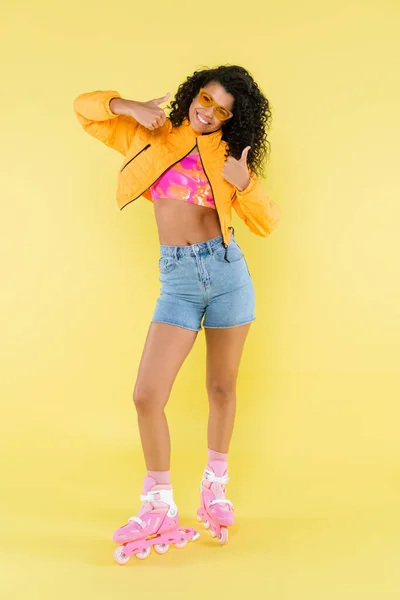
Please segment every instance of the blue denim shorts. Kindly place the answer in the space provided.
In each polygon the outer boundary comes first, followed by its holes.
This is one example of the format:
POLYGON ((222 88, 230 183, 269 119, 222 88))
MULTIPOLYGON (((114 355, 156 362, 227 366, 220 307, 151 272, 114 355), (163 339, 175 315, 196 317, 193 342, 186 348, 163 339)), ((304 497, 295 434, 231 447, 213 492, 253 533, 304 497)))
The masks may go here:
POLYGON ((202 325, 206 328, 231 328, 254 321, 255 299, 253 283, 242 251, 233 237, 225 250, 222 237, 220 236, 209 241, 187 246, 160 246, 159 268, 161 288, 152 321, 166 323, 197 331, 201 331, 202 325))

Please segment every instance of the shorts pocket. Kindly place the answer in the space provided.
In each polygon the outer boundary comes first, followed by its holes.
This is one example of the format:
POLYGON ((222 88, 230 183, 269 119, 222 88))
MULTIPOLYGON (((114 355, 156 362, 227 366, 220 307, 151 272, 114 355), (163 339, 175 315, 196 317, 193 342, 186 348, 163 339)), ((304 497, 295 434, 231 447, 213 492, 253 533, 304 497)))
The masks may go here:
POLYGON ((159 269, 161 273, 166 274, 171 272, 176 268, 177 264, 176 260, 174 257, 170 256, 161 256, 159 260, 159 269))
POLYGON ((234 263, 232 262, 237 262, 245 258, 239 245, 235 242, 229 242, 227 249, 227 254, 226 252, 226 248, 222 245, 214 250, 213 255, 217 261, 228 263, 225 259, 225 252, 229 262, 234 263))

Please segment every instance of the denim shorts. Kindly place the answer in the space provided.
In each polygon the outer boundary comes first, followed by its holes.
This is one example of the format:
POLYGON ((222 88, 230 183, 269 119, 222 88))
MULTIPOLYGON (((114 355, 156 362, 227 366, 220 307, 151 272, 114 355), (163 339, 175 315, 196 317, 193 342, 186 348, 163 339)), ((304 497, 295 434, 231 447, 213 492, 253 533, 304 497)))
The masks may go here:
POLYGON ((188 246, 160 246, 159 268, 161 288, 152 320, 182 327, 191 330, 200 331, 203 324, 205 328, 231 328, 254 321, 255 299, 253 283, 242 250, 232 236, 226 250, 223 244, 223 240, 221 236, 208 241, 188 246))

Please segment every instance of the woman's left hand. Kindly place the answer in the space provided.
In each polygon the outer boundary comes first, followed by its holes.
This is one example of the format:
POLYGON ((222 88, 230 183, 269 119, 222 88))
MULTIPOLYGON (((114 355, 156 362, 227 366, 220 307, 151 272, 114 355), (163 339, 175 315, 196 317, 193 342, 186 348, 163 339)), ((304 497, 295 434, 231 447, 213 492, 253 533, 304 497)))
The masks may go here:
POLYGON ((247 163, 247 156, 251 147, 247 146, 243 151, 240 159, 238 160, 231 156, 226 159, 222 174, 223 178, 236 187, 239 191, 243 191, 249 184, 250 180, 247 163))

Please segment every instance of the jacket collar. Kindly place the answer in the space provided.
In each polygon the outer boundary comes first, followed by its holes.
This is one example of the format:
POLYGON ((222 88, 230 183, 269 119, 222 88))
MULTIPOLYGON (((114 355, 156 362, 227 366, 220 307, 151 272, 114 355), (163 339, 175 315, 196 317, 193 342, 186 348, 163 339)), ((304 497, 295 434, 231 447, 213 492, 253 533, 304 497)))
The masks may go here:
POLYGON ((180 127, 183 133, 194 139, 201 140, 200 144, 203 146, 207 146, 213 148, 218 148, 221 143, 225 146, 225 142, 222 142, 222 128, 216 131, 208 134, 202 134, 194 129, 190 123, 189 119, 185 119, 180 127))

